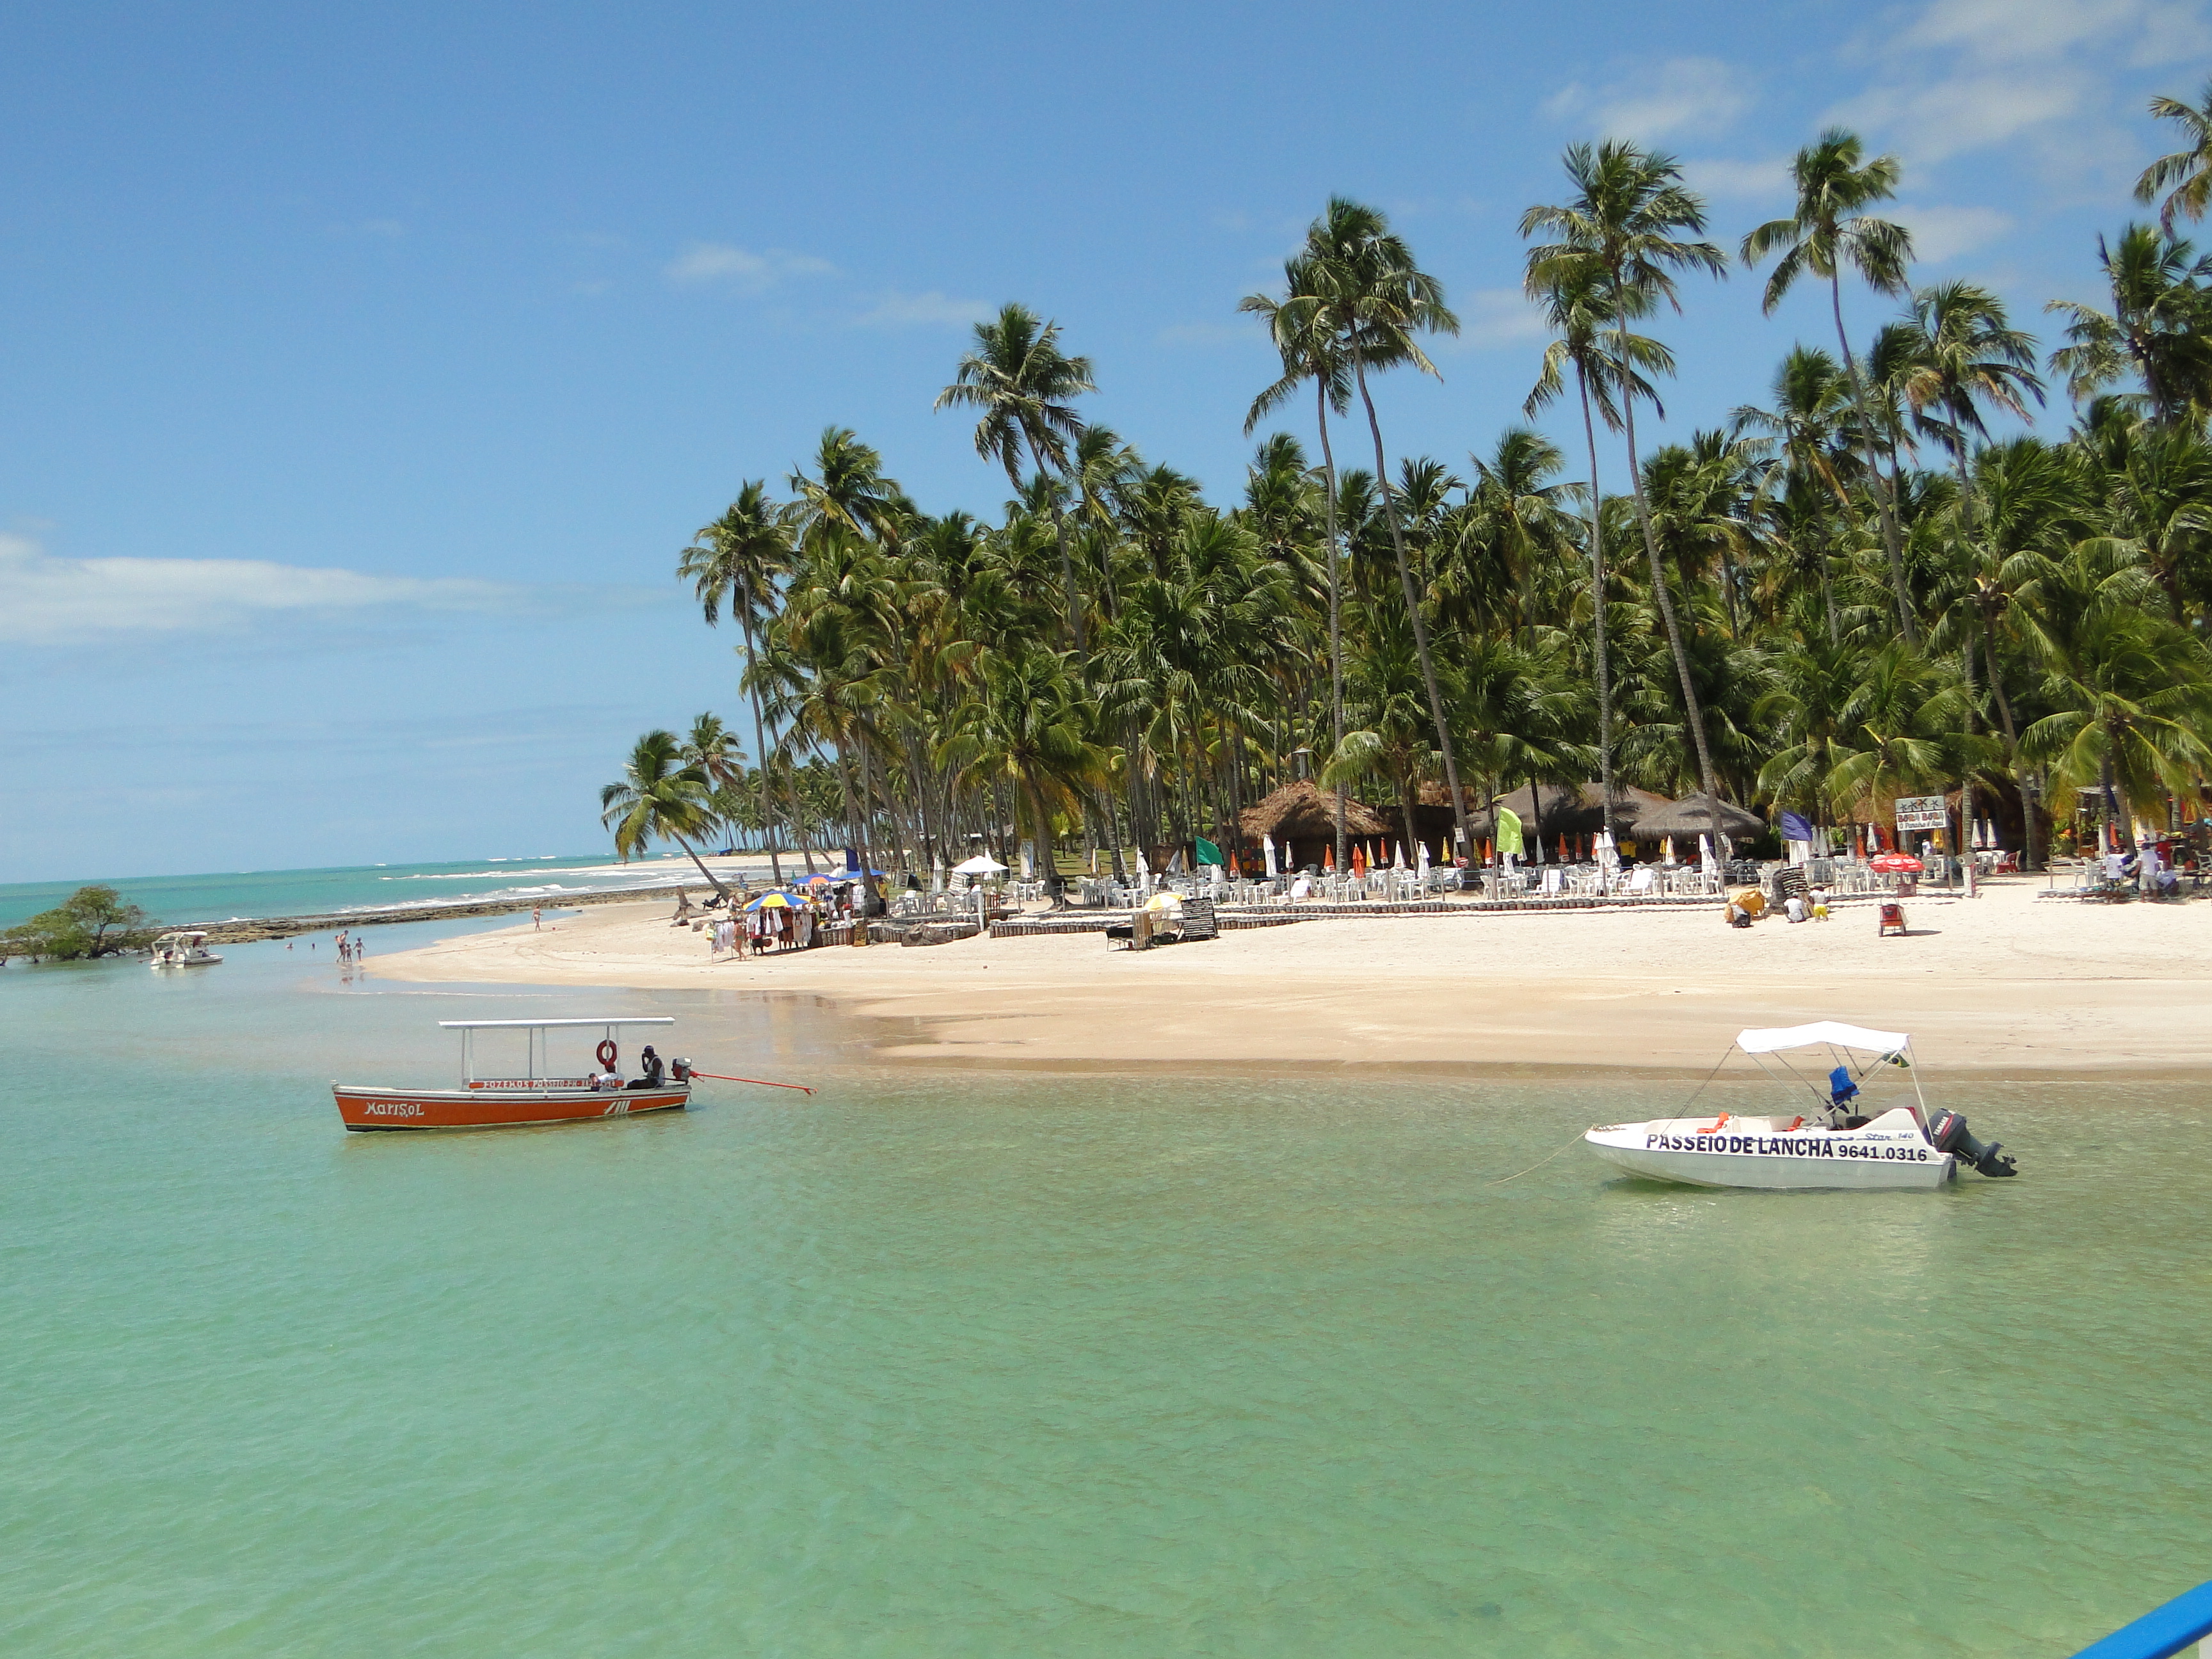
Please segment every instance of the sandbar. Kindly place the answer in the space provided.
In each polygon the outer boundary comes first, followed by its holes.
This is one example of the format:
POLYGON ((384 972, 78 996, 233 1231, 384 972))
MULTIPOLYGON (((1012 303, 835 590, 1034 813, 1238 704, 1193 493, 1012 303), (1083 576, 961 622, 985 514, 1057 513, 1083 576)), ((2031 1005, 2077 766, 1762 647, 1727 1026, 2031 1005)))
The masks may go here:
POLYGON ((722 990, 809 999, 866 1023, 866 1040, 884 1060, 1023 1066, 1182 1067, 1370 1066, 1522 1071, 1605 1068, 1673 1074, 1705 1072, 1741 1027, 1833 1018, 1911 1033, 1917 1055, 1949 1073, 2055 1078, 2212 1076, 2212 902, 2102 904, 2039 897, 2040 877, 1991 883, 1973 901, 1923 896, 1906 904, 1910 936, 1879 938, 1871 905, 1841 905, 1829 921, 1727 928, 1717 908, 1467 914, 1318 920, 1136 953, 1113 948, 1101 934, 966 940, 933 947, 836 947, 713 963, 706 935, 671 926, 668 901, 605 905, 549 926, 472 933, 371 961, 372 973, 398 981, 722 990))

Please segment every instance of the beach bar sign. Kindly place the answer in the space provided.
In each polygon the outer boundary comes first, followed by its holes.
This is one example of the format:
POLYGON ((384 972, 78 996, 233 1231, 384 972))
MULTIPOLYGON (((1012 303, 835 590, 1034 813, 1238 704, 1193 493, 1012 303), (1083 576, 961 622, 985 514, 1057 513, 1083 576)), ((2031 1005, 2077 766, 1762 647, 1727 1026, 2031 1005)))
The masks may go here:
POLYGON ((1929 797, 1899 797, 1893 802, 1893 823, 1899 830, 1940 830, 1948 828, 1948 817, 1945 798, 1940 795, 1929 797))

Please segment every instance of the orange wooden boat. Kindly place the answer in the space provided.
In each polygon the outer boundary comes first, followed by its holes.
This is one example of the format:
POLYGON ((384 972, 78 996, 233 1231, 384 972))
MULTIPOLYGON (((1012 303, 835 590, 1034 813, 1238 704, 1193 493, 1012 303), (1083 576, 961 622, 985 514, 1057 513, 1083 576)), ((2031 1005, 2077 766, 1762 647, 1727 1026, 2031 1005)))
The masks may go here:
POLYGON ((612 1119, 685 1108, 691 1089, 690 1062, 671 1060, 661 1084, 609 1087, 599 1079, 619 1059, 616 1032, 625 1026, 671 1026, 671 1017, 441 1022, 441 1027, 463 1033, 463 1083, 456 1089, 412 1090, 332 1083, 333 1096, 345 1127, 350 1131, 464 1129, 532 1126, 612 1119), (475 1034, 489 1030, 525 1032, 526 1048, 526 1073, 520 1077, 477 1076, 475 1034), (550 1032, 561 1030, 599 1030, 603 1034, 593 1057, 602 1064, 601 1074, 556 1075, 550 1060, 550 1032))

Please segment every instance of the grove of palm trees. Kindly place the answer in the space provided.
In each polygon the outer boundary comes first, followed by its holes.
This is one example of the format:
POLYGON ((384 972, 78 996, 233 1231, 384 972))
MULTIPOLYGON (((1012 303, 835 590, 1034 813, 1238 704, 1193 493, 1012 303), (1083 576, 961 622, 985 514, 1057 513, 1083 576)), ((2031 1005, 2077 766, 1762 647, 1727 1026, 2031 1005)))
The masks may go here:
POLYGON ((882 869, 930 868, 1018 836, 1042 854, 1114 860, 1205 837, 1235 850, 1239 811, 1305 771, 1412 823, 1422 797, 1449 805, 1462 857, 1494 793, 1531 782, 1692 793, 1832 826, 1879 818, 1896 795, 1958 792, 2034 865, 2083 830, 2194 818, 2212 752, 2212 262, 2187 240, 2212 181, 2212 86, 2200 106, 2159 100, 2189 143, 2142 175, 2148 219, 2117 227, 2092 250, 2109 298, 2023 318, 1972 282, 1918 280, 1910 234, 1883 216, 1900 164, 1832 130, 1796 155, 1793 213, 1723 234, 1669 155, 1615 139, 1569 149, 1558 199, 1525 212, 1525 284, 1552 340, 1522 407, 1496 410, 1450 459, 1392 451, 1392 379, 1435 372, 1424 343, 1459 330, 1448 294, 1377 210, 1331 200, 1272 290, 1243 303, 1279 355, 1280 377, 1253 389, 1247 475, 1214 491, 1084 417, 1095 371, 1054 323, 1016 303, 980 325, 935 399, 1008 489, 995 522, 916 504, 858 434, 831 428, 778 494, 756 481, 684 551, 679 573, 742 655, 733 732, 706 715, 688 737, 650 733, 605 804, 627 839, 736 835, 780 849, 849 842, 882 869), (1794 289, 1818 290, 1832 330, 1796 343, 1719 426, 1652 443, 1674 364, 1668 322, 1686 304, 1774 307, 1794 289), (1574 434, 1564 448, 1529 424, 1549 408, 1574 434))

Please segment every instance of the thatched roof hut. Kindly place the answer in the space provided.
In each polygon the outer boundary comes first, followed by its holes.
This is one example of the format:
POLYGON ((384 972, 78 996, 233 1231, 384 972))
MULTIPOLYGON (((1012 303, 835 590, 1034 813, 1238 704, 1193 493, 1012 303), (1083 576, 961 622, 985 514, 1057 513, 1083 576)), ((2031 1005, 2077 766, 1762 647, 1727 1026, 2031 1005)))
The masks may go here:
MULTIPOLYGON (((1256 848, 1263 836, 1273 837, 1284 864, 1290 866, 1322 863, 1324 848, 1334 851, 1337 792, 1324 791, 1310 781, 1301 780, 1285 785, 1240 815, 1238 826, 1247 841, 1256 848)), ((1353 839, 1389 834, 1392 824, 1367 806, 1346 796, 1344 801, 1346 832, 1353 839)))
MULTIPOLYGON (((1695 793, 1637 820, 1636 833, 1639 839, 1668 836, 1695 836, 1712 830, 1716 814, 1705 795, 1695 793)), ((1742 808, 1724 801, 1717 804, 1717 827, 1721 832, 1733 837, 1750 836, 1765 828, 1765 819, 1742 808)))

